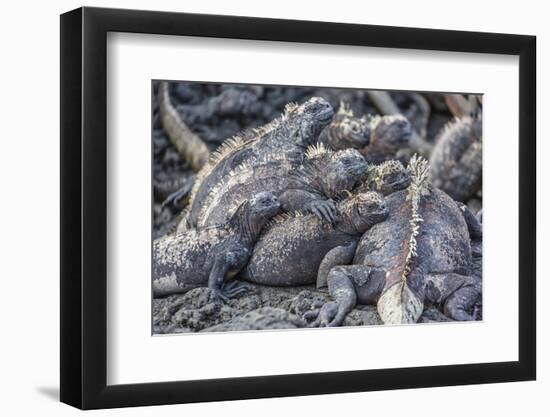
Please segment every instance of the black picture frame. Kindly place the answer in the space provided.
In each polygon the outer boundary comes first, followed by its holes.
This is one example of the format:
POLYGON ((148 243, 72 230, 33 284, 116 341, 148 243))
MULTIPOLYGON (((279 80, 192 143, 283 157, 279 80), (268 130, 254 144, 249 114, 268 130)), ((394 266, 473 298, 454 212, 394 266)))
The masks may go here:
POLYGON ((61 401, 79 408, 88 409, 319 394, 534 380, 536 376, 536 136, 536 38, 532 36, 303 21, 161 12, 94 8, 84 7, 61 15, 61 340, 61 401), (507 362, 265 376, 107 386, 106 381, 107 344, 106 339, 107 257, 106 248, 107 238, 106 41, 108 32, 122 32, 278 41, 515 55, 519 57, 519 332, 519 361, 507 362))

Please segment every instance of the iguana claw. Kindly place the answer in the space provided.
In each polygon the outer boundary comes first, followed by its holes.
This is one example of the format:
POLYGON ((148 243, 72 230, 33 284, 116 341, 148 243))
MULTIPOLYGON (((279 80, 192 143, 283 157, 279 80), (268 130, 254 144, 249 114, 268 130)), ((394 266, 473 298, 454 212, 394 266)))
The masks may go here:
POLYGON ((340 326, 343 322, 346 314, 339 314, 340 307, 337 302, 327 302, 319 309, 311 311, 305 313, 303 317, 307 320, 315 319, 311 324, 312 327, 335 327, 340 326))
POLYGON ((310 211, 322 220, 326 221, 330 223, 334 223, 336 219, 336 207, 334 203, 330 200, 326 200, 324 201, 314 201, 310 203, 309 208, 310 211))
POLYGON ((226 302, 235 297, 249 291, 249 288, 245 285, 234 280, 227 282, 223 284, 220 290, 215 291, 215 295, 222 301, 226 302))

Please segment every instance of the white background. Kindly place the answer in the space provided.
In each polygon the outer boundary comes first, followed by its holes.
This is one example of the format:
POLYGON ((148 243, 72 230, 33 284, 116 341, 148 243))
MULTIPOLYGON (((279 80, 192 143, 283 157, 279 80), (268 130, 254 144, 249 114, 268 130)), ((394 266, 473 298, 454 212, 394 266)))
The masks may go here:
MULTIPOLYGON (((3 301, 0 305, 3 328, 0 360, 2 400, 0 406, 6 415, 37 413, 49 415, 72 415, 77 411, 56 402, 58 387, 58 343, 59 203, 58 92, 59 88, 58 13, 81 5, 71 1, 61 1, 56 4, 5 4, 2 14, 2 98, 0 102, 2 119, 2 147, 0 169, 3 198, 0 207, 0 222, 2 234, 2 277, 5 284, 3 301)), ((432 411, 447 416, 495 414, 506 415, 547 415, 550 368, 547 360, 550 312, 541 295, 550 293, 550 286, 545 279, 550 271, 543 258, 549 247, 549 221, 539 216, 539 275, 538 298, 539 361, 537 382, 308 397, 104 411, 93 413, 101 415, 209 415, 224 416, 300 414, 331 415, 348 412, 376 414, 386 412, 390 406, 393 414, 423 415, 432 411)), ((350 6, 345 1, 312 7, 294 1, 260 2, 235 0, 230 2, 204 0, 200 2, 162 1, 152 2, 134 1, 88 1, 87 5, 292 18, 393 25, 536 34, 538 38, 538 63, 539 213, 550 210, 548 195, 541 192, 549 173, 548 164, 542 165, 543 157, 548 157, 548 144, 540 140, 550 133, 542 122, 542 114, 547 107, 548 83, 540 79, 544 69, 548 72, 550 28, 540 2, 526 1, 495 5, 466 0, 444 6, 439 2, 416 2, 398 1, 350 6)))
POLYGON ((518 57, 415 51, 233 40, 219 40, 128 34, 113 34, 108 36, 108 101, 108 215, 108 384, 119 384, 265 375, 508 361, 517 361, 518 216, 517 204, 501 205, 505 194, 510 201, 518 201, 518 57), (150 241, 151 197, 150 79, 218 80, 219 81, 329 86, 461 91, 483 93, 484 173, 484 322, 430 325, 285 331, 205 334, 156 337, 150 335, 151 266, 150 241), (236 56, 248 65, 228 66, 220 71, 219 62, 229 62, 236 56), (189 361, 176 358, 208 358, 208 367, 201 360, 189 361), (347 351, 351 347, 353 354, 328 354, 347 351), (510 230, 505 232, 502 223, 508 223, 510 230), (402 354, 406 342, 407 354, 402 354))

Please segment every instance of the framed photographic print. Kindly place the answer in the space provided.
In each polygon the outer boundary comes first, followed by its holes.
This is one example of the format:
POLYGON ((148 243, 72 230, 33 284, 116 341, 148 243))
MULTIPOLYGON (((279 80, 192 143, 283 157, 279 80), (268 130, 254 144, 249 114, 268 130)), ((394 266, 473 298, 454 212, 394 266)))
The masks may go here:
POLYGON ((144 11, 82 8, 61 15, 61 401, 85 409, 531 380, 536 376, 535 257, 535 38, 531 36, 144 11))

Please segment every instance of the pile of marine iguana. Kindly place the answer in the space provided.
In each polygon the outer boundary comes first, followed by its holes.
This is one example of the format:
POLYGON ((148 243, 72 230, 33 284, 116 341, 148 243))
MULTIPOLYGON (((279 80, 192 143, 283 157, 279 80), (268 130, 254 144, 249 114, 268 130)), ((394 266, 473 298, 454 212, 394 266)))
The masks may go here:
POLYGON ((155 332, 212 331, 374 324, 388 324, 481 319, 482 230, 481 225, 481 100, 476 96, 446 95, 368 91, 179 83, 154 83, 154 168, 153 319, 155 332), (224 142, 211 138, 226 135, 224 142))

